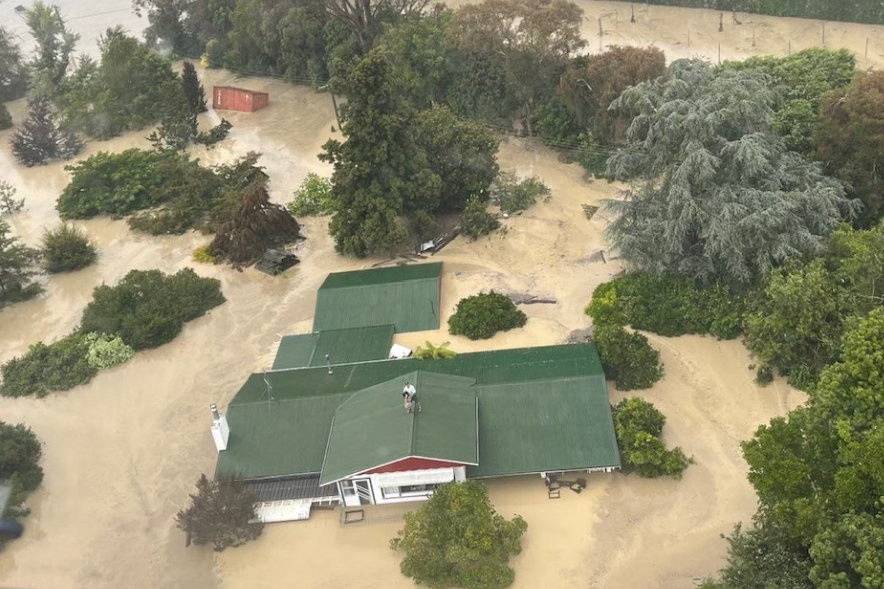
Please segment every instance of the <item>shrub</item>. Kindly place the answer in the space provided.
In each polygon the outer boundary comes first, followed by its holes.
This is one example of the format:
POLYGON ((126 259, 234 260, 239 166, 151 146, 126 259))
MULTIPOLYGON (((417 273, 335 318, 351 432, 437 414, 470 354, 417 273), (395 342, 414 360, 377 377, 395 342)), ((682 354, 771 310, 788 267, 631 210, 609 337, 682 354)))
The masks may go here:
POLYGON ((288 208, 293 215, 304 216, 328 215, 334 211, 334 204, 331 193, 332 187, 330 180, 310 172, 295 191, 293 200, 289 203, 288 208))
POLYGON ((622 326, 603 323, 594 327, 593 340, 599 352, 607 378, 614 380, 619 390, 630 390, 650 387, 662 377, 663 372, 658 353, 648 342, 647 338, 641 334, 628 332, 622 326))
POLYGON ((24 205, 24 199, 15 199, 17 189, 9 183, 4 181, 0 181, 0 217, 17 213, 23 209, 24 205))
POLYGON ((2 367, 3 382, 0 386, 0 394, 15 397, 33 395, 44 396, 50 392, 67 390, 89 381, 96 374, 97 370, 87 360, 89 346, 83 334, 72 334, 48 345, 41 342, 32 344, 25 355, 8 361, 2 367))
POLYGON ((210 147, 223 140, 227 137, 233 125, 226 119, 222 118, 219 124, 214 126, 207 132, 198 132, 194 140, 197 143, 210 147))
POLYGON ((589 173, 597 177, 605 177, 607 161, 610 152, 600 146, 591 134, 585 133, 579 136, 578 141, 578 148, 576 156, 577 162, 589 173))
POLYGON ((414 356, 417 359, 430 359, 434 360, 449 359, 456 357, 457 353, 450 349, 449 346, 450 342, 444 342, 437 346, 426 340, 425 344, 415 349, 414 356))
POLYGON ((537 178, 533 177, 519 181, 514 174, 501 172, 492 184, 490 190, 491 200, 500 206, 501 211, 507 214, 511 214, 525 210, 534 204, 539 198, 548 199, 550 194, 550 189, 537 178))
POLYGON ((477 196, 471 196, 468 201, 461 217, 460 224, 461 232, 474 240, 499 228, 500 224, 498 220, 491 214, 487 211, 485 201, 477 196))
POLYGON ((192 256, 193 260, 202 263, 218 264, 218 261, 212 252, 210 244, 199 247, 194 251, 192 256))
POLYGON ((464 335, 472 340, 489 338, 499 331, 504 331, 525 325, 527 318, 525 314, 517 308, 510 298, 493 291, 486 293, 482 293, 462 299, 458 304, 455 312, 449 319, 448 323, 450 333, 456 335, 464 335))
MULTIPOLYGON (((31 429, 22 424, 14 425, 0 421, 0 481, 8 481, 11 485, 12 491, 7 509, 18 507, 30 492, 36 489, 43 479, 43 471, 39 464, 42 453, 41 444, 31 429)), ((0 508, 0 518, 4 513, 0 508)))
POLYGON ((39 252, 20 243, 16 237, 9 235, 10 227, 6 222, 0 220, 0 308, 6 304, 26 300, 34 296, 42 291, 42 287, 30 280, 37 274, 36 266, 39 259, 39 252))
POLYGON ((300 237, 300 228, 296 220, 284 207, 270 202, 266 188, 262 182, 256 182, 240 192, 231 192, 228 200, 221 209, 215 229, 216 234, 210 246, 213 256, 230 261, 235 266, 253 264, 269 249, 294 241, 300 237))
POLYGON ((50 273, 55 273, 76 270, 93 264, 97 256, 96 249, 82 230, 67 224, 63 224, 56 229, 46 231, 43 236, 43 245, 41 253, 45 270, 50 273))
POLYGON ((194 544, 201 545, 211 543, 216 551, 222 551, 226 548, 239 546, 260 536, 264 524, 255 521, 256 515, 254 505, 257 499, 254 492, 243 482, 231 477, 222 477, 211 481, 203 473, 196 484, 197 493, 190 495, 191 502, 188 508, 179 512, 176 516, 176 523, 179 529, 183 530, 194 544))
POLYGON ((212 68, 218 68, 223 66, 225 48, 222 40, 216 39, 210 39, 206 45, 205 54, 205 59, 207 67, 212 68))
POLYGON ((665 476, 680 478, 687 466, 692 462, 679 447, 668 450, 660 439, 665 421, 665 416, 650 403, 640 398, 634 397, 623 400, 614 407, 613 414, 614 424, 624 470, 628 472, 634 472, 640 476, 650 478, 665 476))
POLYGON ((731 339, 740 334, 745 304, 744 298, 729 294, 727 289, 719 285, 699 287, 689 279, 669 274, 631 273, 602 284, 596 288, 586 312, 592 317, 595 324, 606 323, 625 325, 666 336, 676 336, 690 333, 711 334, 723 339, 731 339))
POLYGON ((8 110, 5 104, 0 104, 0 130, 6 130, 12 128, 13 122, 11 115, 8 110))
POLYGON ((156 270, 145 271, 131 270, 116 286, 101 285, 94 290, 93 299, 85 309, 81 324, 81 331, 119 335, 123 342, 137 350, 155 347, 172 340, 181 330, 184 323, 203 315, 210 309, 224 302, 219 280, 199 277, 188 267, 171 276, 156 270))
POLYGON ((84 337, 88 347, 86 359, 90 366, 98 370, 105 369, 124 363, 134 356, 134 351, 131 347, 124 343, 120 337, 105 334, 89 333, 84 337))
POLYGON ((509 559, 521 551, 521 539, 527 528, 527 523, 518 515, 508 521, 493 509, 485 486, 475 480, 461 483, 451 483, 438 487, 430 498, 415 511, 405 514, 405 526, 391 542, 391 548, 405 553, 400 568, 403 574, 414 579, 417 584, 425 584, 436 587, 454 586, 495 589, 509 586, 514 581, 514 572, 508 565, 509 559))

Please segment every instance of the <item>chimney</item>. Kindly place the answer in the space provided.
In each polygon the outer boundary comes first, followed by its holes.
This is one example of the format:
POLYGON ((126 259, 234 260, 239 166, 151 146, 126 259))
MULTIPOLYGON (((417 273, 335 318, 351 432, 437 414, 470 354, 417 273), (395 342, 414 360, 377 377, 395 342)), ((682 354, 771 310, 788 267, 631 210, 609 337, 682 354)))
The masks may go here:
POLYGON ((214 403, 209 406, 212 414, 212 420, 211 431, 218 453, 226 449, 229 437, 229 426, 226 417, 218 411, 217 407, 214 403))

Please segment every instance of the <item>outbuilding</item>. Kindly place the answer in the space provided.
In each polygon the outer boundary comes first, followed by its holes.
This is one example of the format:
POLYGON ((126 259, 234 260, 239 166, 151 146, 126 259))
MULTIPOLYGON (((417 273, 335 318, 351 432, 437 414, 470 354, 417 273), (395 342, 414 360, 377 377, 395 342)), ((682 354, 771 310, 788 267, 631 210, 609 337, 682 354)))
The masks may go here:
POLYGON ((241 88, 226 86, 213 86, 213 108, 217 110, 234 110, 244 112, 253 112, 266 107, 269 103, 269 94, 264 92, 255 91, 241 88))

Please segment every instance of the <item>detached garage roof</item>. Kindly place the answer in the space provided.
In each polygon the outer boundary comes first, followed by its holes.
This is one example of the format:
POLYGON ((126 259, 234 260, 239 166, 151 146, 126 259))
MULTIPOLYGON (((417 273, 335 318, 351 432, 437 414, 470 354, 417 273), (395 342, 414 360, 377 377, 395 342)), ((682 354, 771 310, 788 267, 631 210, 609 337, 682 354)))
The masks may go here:
POLYGON ((322 366, 329 364, 342 364, 372 360, 387 359, 392 344, 394 329, 393 324, 368 327, 328 330, 307 334, 286 336, 282 338, 273 366, 273 370, 322 366))
POLYGON ((392 324, 397 333, 438 329, 440 321, 440 291, 441 263, 432 263, 334 273, 329 275, 318 291, 313 327, 314 331, 392 324))

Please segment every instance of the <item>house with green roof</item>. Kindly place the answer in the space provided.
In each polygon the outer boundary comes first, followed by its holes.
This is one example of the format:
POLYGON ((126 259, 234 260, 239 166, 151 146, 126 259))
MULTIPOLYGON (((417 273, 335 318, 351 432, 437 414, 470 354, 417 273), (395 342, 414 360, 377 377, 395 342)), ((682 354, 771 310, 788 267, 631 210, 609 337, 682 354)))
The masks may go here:
MULTIPOLYGON (((380 325, 345 328, 322 324, 314 333, 284 339, 271 370, 249 376, 222 415, 214 409, 212 431, 219 452, 216 473, 244 478, 258 496, 258 514, 265 522, 306 518, 313 504, 361 505, 425 500, 437 485, 468 479, 569 472, 610 472, 621 467, 603 370, 595 347, 589 344, 560 345, 459 354, 450 360, 390 359, 386 354, 398 325, 414 325, 388 313, 380 325), (402 393, 413 386, 415 395, 407 406, 402 393)), ((359 286, 383 284, 382 280, 402 280, 402 275, 383 272, 386 276, 361 275, 359 286)), ((424 269, 405 276, 407 281, 428 271, 424 269)))

